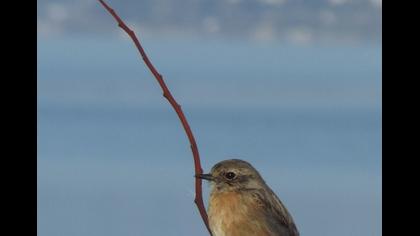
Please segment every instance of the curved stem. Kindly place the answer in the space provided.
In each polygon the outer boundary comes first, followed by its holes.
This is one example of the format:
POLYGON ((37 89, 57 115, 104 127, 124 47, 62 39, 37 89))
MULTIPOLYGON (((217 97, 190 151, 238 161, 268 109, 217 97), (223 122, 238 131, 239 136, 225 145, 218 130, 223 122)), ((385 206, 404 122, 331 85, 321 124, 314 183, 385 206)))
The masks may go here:
MULTIPOLYGON (((195 174, 196 175, 202 174, 203 172, 200 161, 199 153, 195 139, 191 129, 185 116, 180 105, 176 101, 169 90, 164 81, 162 76, 156 69, 148 58, 148 57, 135 34, 124 22, 113 9, 106 4, 103 0, 98 0, 104 7, 114 18, 117 22, 119 27, 123 29, 131 38, 142 57, 145 63, 153 75, 156 79, 160 86, 163 91, 163 95, 168 101, 171 105, 177 114, 181 122, 189 140, 194 160, 195 174)), ((198 178, 195 178, 195 199, 194 201, 198 209, 204 223, 211 236, 211 233, 208 222, 208 217, 204 205, 202 195, 202 180, 198 178)))

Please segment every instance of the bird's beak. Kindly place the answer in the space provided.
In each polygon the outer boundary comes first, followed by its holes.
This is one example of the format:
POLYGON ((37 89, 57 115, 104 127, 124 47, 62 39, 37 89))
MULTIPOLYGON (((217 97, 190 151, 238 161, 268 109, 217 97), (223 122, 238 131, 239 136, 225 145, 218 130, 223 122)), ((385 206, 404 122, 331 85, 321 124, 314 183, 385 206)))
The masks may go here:
POLYGON ((197 178, 204 179, 210 181, 214 180, 213 176, 210 174, 199 174, 194 176, 197 178))

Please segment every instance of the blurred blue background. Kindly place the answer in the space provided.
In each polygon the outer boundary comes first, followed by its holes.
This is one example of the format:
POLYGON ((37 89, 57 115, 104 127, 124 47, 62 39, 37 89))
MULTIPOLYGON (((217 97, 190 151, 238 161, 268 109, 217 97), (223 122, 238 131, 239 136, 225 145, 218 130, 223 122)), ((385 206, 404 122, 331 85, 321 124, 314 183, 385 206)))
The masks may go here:
MULTIPOLYGON (((382 234, 382 195, 381 151, 382 145, 381 20, 382 2, 378 0, 219 0, 177 0, 112 1, 107 1, 137 33, 152 61, 164 77, 174 96, 182 106, 196 137, 201 155, 203 168, 207 171, 218 161, 234 157, 249 161, 256 167, 291 212, 302 235, 321 236, 369 236, 382 234)), ((39 0, 38 6, 38 236, 183 235, 208 235, 194 204, 193 163, 188 141, 175 113, 163 97, 160 88, 140 58, 132 43, 103 8, 95 0, 39 0)), ((208 194, 208 185, 204 184, 205 201, 208 194)))

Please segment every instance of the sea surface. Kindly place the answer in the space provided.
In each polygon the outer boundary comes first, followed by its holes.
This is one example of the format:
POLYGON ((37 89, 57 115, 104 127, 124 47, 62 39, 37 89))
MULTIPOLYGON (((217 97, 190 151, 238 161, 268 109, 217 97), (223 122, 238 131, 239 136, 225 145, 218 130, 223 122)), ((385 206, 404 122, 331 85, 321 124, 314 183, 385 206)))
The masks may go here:
MULTIPOLYGON (((335 45, 308 46, 244 43, 225 41, 180 41, 144 39, 144 45, 184 110, 198 143, 204 171, 208 171, 216 162, 230 158, 240 158, 252 163, 282 200, 293 216, 302 236, 382 236, 382 175, 381 168, 382 130, 380 45, 339 46, 335 45)), ((208 235, 193 202, 194 196, 193 161, 188 141, 175 113, 163 97, 159 87, 138 57, 130 41, 118 39, 106 40, 87 38, 38 40, 38 234, 42 236, 208 235)), ((206 202, 208 194, 208 184, 203 184, 206 202)))

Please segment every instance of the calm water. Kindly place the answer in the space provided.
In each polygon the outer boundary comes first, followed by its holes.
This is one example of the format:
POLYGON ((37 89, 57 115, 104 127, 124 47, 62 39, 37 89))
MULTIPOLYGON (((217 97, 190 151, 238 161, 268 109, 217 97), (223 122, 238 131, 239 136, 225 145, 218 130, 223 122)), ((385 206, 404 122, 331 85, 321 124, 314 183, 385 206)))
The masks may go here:
MULTIPOLYGON (((325 236, 364 236, 381 235, 381 182, 381 157, 380 48, 371 46, 345 47, 287 47, 209 42, 176 45, 145 40, 175 95, 181 103, 198 141, 204 170, 208 170, 218 161, 232 157, 241 158, 253 163, 276 193, 280 196, 294 217, 302 235, 325 236)), ((154 81, 139 61, 128 41, 107 42, 80 39, 67 41, 40 41, 38 47, 38 233, 43 236, 142 235, 207 235, 193 202, 193 164, 188 142, 176 116, 164 99, 154 81)))

